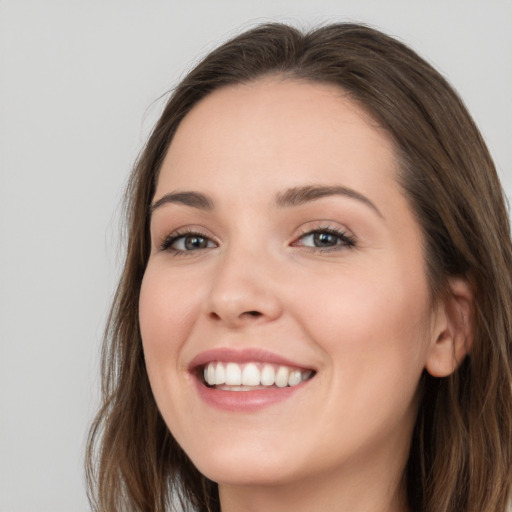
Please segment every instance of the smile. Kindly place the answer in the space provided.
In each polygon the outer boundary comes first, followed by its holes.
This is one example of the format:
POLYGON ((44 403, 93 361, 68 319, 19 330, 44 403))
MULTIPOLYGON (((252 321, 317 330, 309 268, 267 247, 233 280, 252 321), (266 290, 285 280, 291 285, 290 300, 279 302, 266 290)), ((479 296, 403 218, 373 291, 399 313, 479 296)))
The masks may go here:
POLYGON ((224 347, 212 349, 202 352, 191 360, 188 367, 195 388, 202 401, 210 407, 228 412, 252 413, 290 399, 298 393, 302 394, 310 384, 317 372, 316 368, 308 367, 302 363, 265 350, 254 348, 236 349, 224 347))
POLYGON ((265 364, 257 362, 249 362, 242 364, 234 362, 222 362, 219 361, 206 364, 203 368, 203 374, 204 382, 209 386, 217 389, 229 391, 250 391, 259 390, 267 388, 276 388, 293 387, 311 378, 313 374, 311 370, 295 368, 283 365, 269 364, 265 364))

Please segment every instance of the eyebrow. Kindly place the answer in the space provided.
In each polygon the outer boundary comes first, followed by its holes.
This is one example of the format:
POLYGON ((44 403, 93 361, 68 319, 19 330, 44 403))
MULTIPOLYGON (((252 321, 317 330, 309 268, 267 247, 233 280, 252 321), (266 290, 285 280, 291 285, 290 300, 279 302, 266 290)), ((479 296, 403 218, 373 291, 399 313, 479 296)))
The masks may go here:
POLYGON ((307 185, 298 187, 291 188, 282 193, 278 194, 276 202, 279 207, 291 207, 296 206, 316 200, 321 198, 335 195, 339 195, 351 198, 359 201, 369 207, 382 218, 384 217, 375 204, 362 194, 350 188, 342 186, 307 185))
POLYGON ((214 207, 212 200, 202 193, 189 191, 185 191, 183 192, 172 192, 165 195, 151 205, 150 212, 153 213, 158 208, 168 203, 185 205, 203 210, 212 210, 214 207))
MULTIPOLYGON (((342 186, 310 185, 290 188, 276 196, 276 205, 281 208, 297 206, 326 197, 339 195, 354 199, 359 201, 372 209, 379 217, 383 218, 383 216, 375 204, 362 194, 350 188, 342 186)), ((151 205, 150 212, 152 213, 160 207, 166 204, 179 204, 207 211, 214 210, 214 203, 208 196, 202 193, 193 191, 184 191, 182 192, 172 192, 163 196, 151 205)))

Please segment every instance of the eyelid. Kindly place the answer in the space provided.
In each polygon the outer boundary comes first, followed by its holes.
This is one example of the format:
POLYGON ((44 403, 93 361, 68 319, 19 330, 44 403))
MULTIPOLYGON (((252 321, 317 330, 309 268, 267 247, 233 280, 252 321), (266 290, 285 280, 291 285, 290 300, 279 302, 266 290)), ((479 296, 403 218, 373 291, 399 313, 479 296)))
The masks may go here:
MULTIPOLYGON (((313 221, 302 225, 293 237, 290 247, 299 247, 316 252, 324 252, 346 250, 357 246, 357 240, 350 230, 340 224, 330 221, 313 221), (307 245, 301 242, 307 237, 318 233, 326 233, 338 238, 340 242, 333 245, 319 246, 307 245)), ((181 227, 174 230, 165 236, 162 241, 158 243, 157 247, 159 251, 166 252, 176 255, 190 255, 207 249, 211 249, 219 246, 219 241, 208 231, 201 226, 191 225, 181 227), (193 249, 180 249, 172 248, 172 245, 181 238, 191 237, 196 236, 207 240, 207 246, 193 249)))
POLYGON ((203 238, 217 246, 218 246, 218 241, 210 234, 202 228, 194 226, 186 226, 174 230, 164 237, 162 241, 158 245, 159 250, 163 252, 166 251, 176 255, 188 255, 205 249, 209 249, 213 247, 200 248, 193 250, 188 250, 174 249, 171 247, 175 242, 181 238, 191 237, 195 236, 203 238))
POLYGON ((308 223, 300 228, 300 232, 294 236, 294 240, 290 245, 297 247, 302 247, 309 250, 322 252, 337 251, 349 249, 357 247, 357 239, 350 230, 336 223, 336 224, 327 221, 321 222, 308 223), (342 242, 331 246, 320 247, 310 246, 299 243, 307 237, 317 233, 327 233, 339 238, 342 242))

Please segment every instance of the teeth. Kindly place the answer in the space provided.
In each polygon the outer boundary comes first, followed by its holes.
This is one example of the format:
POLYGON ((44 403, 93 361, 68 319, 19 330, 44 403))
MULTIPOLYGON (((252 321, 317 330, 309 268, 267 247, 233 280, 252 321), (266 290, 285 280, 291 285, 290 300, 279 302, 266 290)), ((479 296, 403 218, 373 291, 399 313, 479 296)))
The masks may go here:
POLYGON ((212 366, 214 365, 209 365, 207 371, 207 380, 208 382, 212 382, 215 381, 215 368, 212 366))
POLYGON ((270 365, 265 365, 262 370, 261 375, 261 384, 266 386, 270 386, 274 385, 275 381, 275 373, 274 368, 270 365))
MULTIPOLYGON (((225 384, 226 380, 226 375, 225 368, 223 364, 218 364, 216 365, 215 374, 215 379, 214 384, 217 385, 225 384)), ((211 363, 208 367, 213 366, 211 363)))
POLYGON ((302 381, 305 381, 312 377, 313 372, 310 370, 302 372, 302 381))
MULTIPOLYGON (((241 369, 239 365, 235 363, 228 363, 226 366, 226 370, 225 375, 226 385, 242 385, 242 373, 241 369)), ((213 381, 206 380, 208 383, 213 381)), ((209 377, 210 372, 208 372, 209 377)))
POLYGON ((257 366, 253 363, 249 363, 244 367, 242 374, 242 384, 246 386, 256 386, 260 385, 260 373, 257 366))
POLYGON ((290 386, 294 386, 302 382, 302 375, 300 371, 298 370, 294 370, 289 373, 288 380, 288 385, 290 386))
POLYGON ((275 386, 279 388, 295 386, 308 379, 314 374, 311 370, 302 370, 285 366, 280 366, 268 364, 263 365, 258 363, 252 362, 241 365, 233 362, 211 362, 205 366, 203 370, 204 380, 209 386, 223 386, 223 389, 235 391, 246 391, 256 387, 260 388, 265 387, 275 386))
POLYGON ((275 379, 275 385, 278 387, 283 388, 281 387, 286 387, 288 384, 289 371, 287 367, 281 366, 280 366, 276 374, 275 379))

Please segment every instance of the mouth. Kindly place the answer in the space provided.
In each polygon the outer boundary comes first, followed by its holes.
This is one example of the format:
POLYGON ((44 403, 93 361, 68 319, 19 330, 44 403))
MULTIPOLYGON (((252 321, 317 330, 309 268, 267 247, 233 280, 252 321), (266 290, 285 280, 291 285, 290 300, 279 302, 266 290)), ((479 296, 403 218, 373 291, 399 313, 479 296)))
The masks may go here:
POLYGON ((314 371, 309 369, 254 361, 243 363, 231 361, 212 361, 203 365, 199 370, 199 375, 205 385, 210 388, 227 391, 252 391, 276 388, 296 387, 314 376, 314 371))
POLYGON ((316 375, 317 371, 311 367, 307 367, 269 351, 248 348, 241 350, 226 348, 219 348, 203 352, 195 357, 188 366, 199 397, 209 406, 229 412, 252 413, 287 400, 298 393, 302 393, 316 375))

